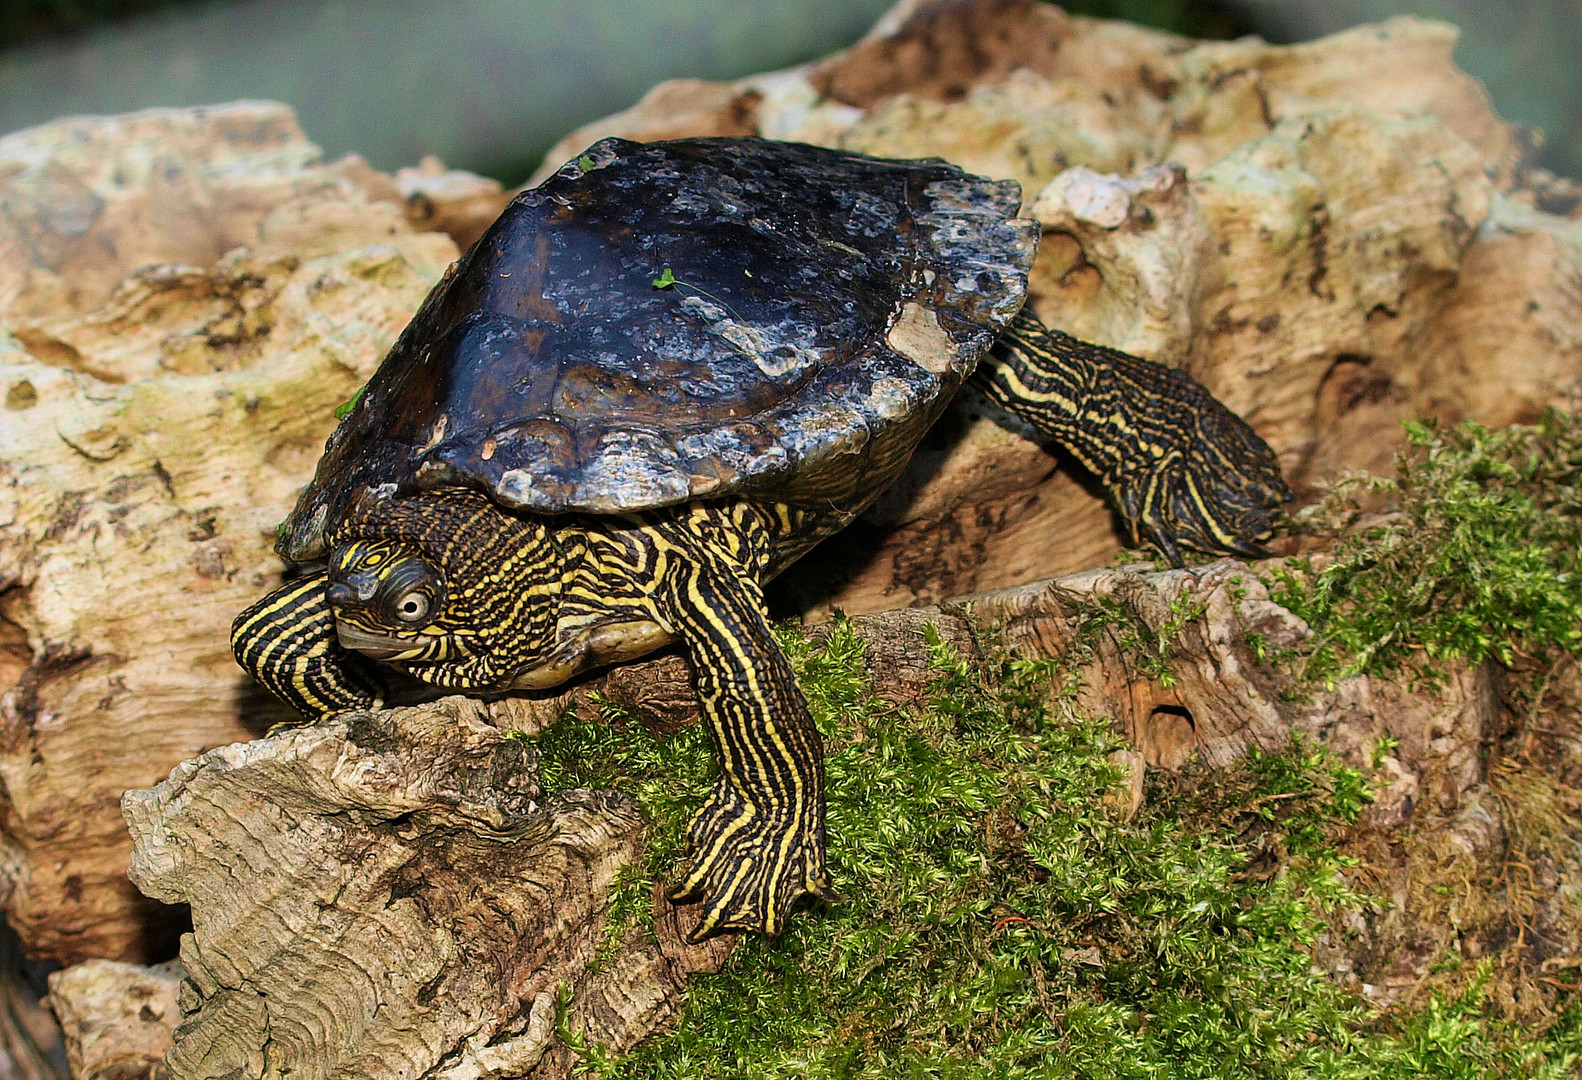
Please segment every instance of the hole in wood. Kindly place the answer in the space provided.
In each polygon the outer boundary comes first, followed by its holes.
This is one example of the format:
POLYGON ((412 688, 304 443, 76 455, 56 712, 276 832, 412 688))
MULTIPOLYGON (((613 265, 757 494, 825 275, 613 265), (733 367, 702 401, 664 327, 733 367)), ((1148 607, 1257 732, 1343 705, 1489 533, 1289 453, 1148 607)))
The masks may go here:
POLYGON ((1147 765, 1173 769, 1185 764, 1197 748, 1196 724, 1190 710, 1180 705, 1160 704, 1152 709, 1145 723, 1141 748, 1147 765))

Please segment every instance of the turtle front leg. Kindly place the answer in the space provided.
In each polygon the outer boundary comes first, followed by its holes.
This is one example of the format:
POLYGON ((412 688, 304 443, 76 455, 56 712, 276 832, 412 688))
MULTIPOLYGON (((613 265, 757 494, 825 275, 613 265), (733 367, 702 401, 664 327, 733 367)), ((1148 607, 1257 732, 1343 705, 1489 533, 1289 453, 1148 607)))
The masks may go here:
POLYGON ((713 792, 689 825, 690 870, 669 895, 674 902, 706 901, 703 918, 689 937, 694 943, 727 928, 779 933, 794 902, 805 893, 833 900, 825 864, 824 783, 821 740, 789 663, 770 632, 761 589, 754 576, 725 553, 702 548, 675 559, 656 598, 660 612, 687 645, 692 655, 703 718, 722 771, 713 792))
POLYGON ((376 708, 379 703, 379 689, 361 669, 362 661, 338 643, 334 620, 325 595, 327 572, 319 571, 275 590, 237 616, 231 630, 232 650, 239 664, 272 693, 312 720, 343 710, 376 708))
POLYGON ((995 404, 1029 423, 1071 453, 1104 484, 1131 531, 1133 543, 1150 539, 1173 565, 1182 565, 1178 544, 1209 553, 1265 554, 1259 543, 1272 532, 1275 511, 1291 497, 1270 447, 1245 423, 1185 373, 1051 330, 1024 308, 996 344, 993 354, 979 368, 977 383, 995 404))

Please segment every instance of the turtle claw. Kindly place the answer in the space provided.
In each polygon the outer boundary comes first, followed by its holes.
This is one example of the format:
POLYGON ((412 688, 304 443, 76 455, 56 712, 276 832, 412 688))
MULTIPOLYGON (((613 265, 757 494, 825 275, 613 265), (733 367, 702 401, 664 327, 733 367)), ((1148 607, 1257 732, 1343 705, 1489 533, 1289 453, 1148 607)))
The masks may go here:
POLYGON ((1115 503, 1131 527, 1135 540, 1150 540, 1173 567, 1182 567, 1181 547, 1212 554, 1232 554, 1255 559, 1269 556, 1261 541, 1272 535, 1278 509, 1292 498, 1272 451, 1247 425, 1205 394, 1193 445, 1184 452, 1168 453, 1137 473, 1122 476, 1110 484, 1115 503))
POLYGON ((1181 568, 1185 565, 1184 560, 1179 548, 1170 534, 1162 529, 1154 522, 1150 520, 1143 522, 1143 527, 1146 531, 1149 540, 1159 551, 1172 568, 1181 568))
POLYGON ((1237 538, 1227 546, 1232 553, 1251 559, 1263 559, 1271 557, 1271 553, 1267 546, 1255 541, 1237 538))
MULTIPOLYGON (((694 859, 689 873, 667 894, 673 903, 705 902, 701 920, 686 938, 693 945, 727 930, 758 931, 772 936, 782 932, 793 904, 805 893, 834 902, 841 899, 831 888, 825 867, 822 813, 794 814, 767 812, 751 805, 724 782, 694 819, 689 831, 689 849, 694 859)), ((789 806, 775 810, 791 811, 789 806)))
POLYGON ((826 883, 822 884, 814 883, 810 884, 807 889, 808 894, 823 902, 833 904, 844 904, 847 899, 845 895, 833 889, 826 883))

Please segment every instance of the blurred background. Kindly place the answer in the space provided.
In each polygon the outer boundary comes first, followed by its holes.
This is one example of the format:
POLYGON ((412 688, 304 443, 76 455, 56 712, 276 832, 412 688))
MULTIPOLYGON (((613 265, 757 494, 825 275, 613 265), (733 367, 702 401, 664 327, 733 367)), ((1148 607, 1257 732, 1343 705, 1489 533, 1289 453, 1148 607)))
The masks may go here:
MULTIPOLYGON (((802 62, 847 45, 862 34, 893 0, 431 0, 410 4, 384 0, 0 0, 0 134, 65 114, 118 112, 158 105, 186 105, 242 98, 269 98, 293 104, 308 135, 333 155, 356 150, 383 170, 416 163, 425 153, 515 185, 527 176, 554 140, 583 122, 625 107, 660 79, 684 76, 722 80, 802 62)), ((1487 85, 1502 116, 1545 131, 1544 165, 1582 179, 1582 0, 1077 0, 1068 11, 1134 21, 1193 36, 1227 38, 1253 32, 1279 44, 1305 40, 1361 23, 1408 12, 1452 22, 1464 29, 1456 60, 1487 85)))

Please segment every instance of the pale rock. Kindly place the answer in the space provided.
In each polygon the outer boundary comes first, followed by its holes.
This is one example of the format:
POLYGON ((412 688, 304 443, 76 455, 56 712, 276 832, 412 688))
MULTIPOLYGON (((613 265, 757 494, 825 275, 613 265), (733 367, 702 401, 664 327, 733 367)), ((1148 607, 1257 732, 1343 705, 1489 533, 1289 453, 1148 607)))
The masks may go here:
MULTIPOLYGON (((1104 172, 1128 172, 1151 159, 1149 139, 1129 128, 1117 109, 1090 85, 1070 78, 1054 81, 1027 69, 1016 69, 999 83, 976 87, 959 101, 937 101, 921 94, 902 93, 871 106, 863 116, 841 129, 826 145, 879 157, 900 158, 944 157, 971 172, 1019 182, 1028 201, 1060 172, 1076 165, 1104 172)), ((825 141, 826 131, 797 127, 789 136, 802 141, 825 141)))
POLYGON ((1132 178, 1075 168, 1064 171, 1039 193, 1029 212, 1043 225, 1044 237, 1031 284, 1034 308, 1044 320, 1086 340, 1099 341, 1170 366, 1188 366, 1203 292, 1218 283, 1214 238, 1182 169, 1153 165, 1132 178))
POLYGON ((404 199, 407 219, 418 229, 445 232, 465 251, 501 213, 510 200, 499 181, 463 170, 447 169, 437 157, 430 155, 423 158, 417 166, 398 169, 394 179, 399 194, 404 199))
POLYGON ((251 735, 286 715, 236 669, 227 642, 230 618, 281 575, 271 536, 314 466, 337 407, 367 378, 418 302, 457 252, 448 236, 410 229, 397 202, 370 202, 354 162, 325 167, 281 105, 246 104, 63 121, 0 138, 0 158, 24 163, 0 179, 0 204, 27 209, 0 223, 0 247, 31 242, 43 257, 0 262, 0 549, 0 763, 7 804, 0 850, 0 886, 9 916, 31 954, 69 963, 86 957, 141 958, 169 948, 170 921, 125 881, 128 840, 114 808, 125 788, 152 783, 180 759, 251 735), (81 195, 76 217, 51 211, 81 195))

